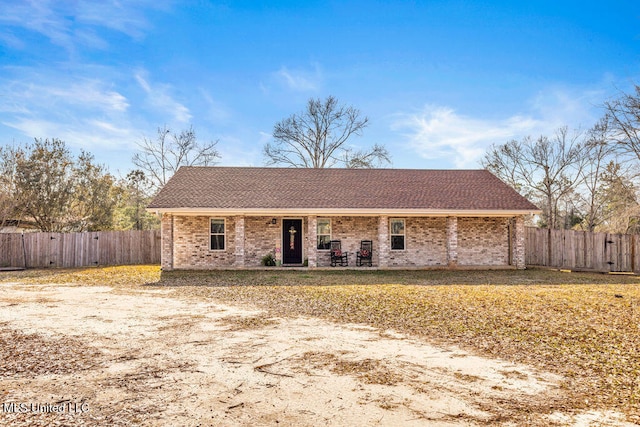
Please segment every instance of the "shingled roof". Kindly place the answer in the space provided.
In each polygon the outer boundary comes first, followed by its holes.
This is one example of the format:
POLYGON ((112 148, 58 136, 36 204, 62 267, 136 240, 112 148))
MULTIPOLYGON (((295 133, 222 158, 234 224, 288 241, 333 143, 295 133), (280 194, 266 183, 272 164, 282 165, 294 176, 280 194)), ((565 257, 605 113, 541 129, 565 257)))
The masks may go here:
POLYGON ((163 212, 206 212, 265 213, 291 212, 300 213, 354 213, 439 214, 452 213, 495 214, 518 214, 539 212, 538 208, 488 171, 484 170, 428 170, 406 169, 335 169, 228 167, 181 167, 148 206, 149 210, 163 212))

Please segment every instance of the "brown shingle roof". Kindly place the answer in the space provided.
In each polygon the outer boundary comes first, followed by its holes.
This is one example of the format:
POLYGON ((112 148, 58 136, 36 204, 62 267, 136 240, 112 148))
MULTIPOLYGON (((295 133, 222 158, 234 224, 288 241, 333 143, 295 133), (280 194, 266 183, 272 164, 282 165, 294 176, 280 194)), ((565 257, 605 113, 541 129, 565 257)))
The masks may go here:
POLYGON ((484 170, 418 170, 396 169, 334 169, 271 168, 237 167, 181 167, 153 200, 148 208, 166 211, 177 209, 228 210, 277 210, 288 209, 307 210, 337 210, 370 209, 374 214, 376 210, 473 211, 538 211, 538 208, 488 171, 484 170))

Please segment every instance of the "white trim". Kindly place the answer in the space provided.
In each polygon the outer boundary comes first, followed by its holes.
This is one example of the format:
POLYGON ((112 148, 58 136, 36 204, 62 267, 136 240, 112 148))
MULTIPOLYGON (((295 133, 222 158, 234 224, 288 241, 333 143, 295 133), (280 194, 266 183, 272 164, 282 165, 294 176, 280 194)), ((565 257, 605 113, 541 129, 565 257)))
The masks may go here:
POLYGON ((214 252, 225 252, 227 248, 227 241, 226 218, 222 217, 210 217, 209 220, 209 251, 214 252), (211 248, 212 236, 215 235, 220 235, 220 233, 215 233, 215 234, 211 232, 211 221, 213 220, 222 220, 223 222, 223 240, 224 248, 222 249, 213 249, 211 248))
POLYGON ((201 208, 147 208, 147 212, 178 214, 192 216, 202 215, 207 216, 235 216, 239 215, 250 216, 316 216, 320 217, 343 216, 390 216, 398 217, 421 216, 449 216, 472 217, 485 217, 489 216, 500 217, 509 217, 521 215, 540 214, 541 210, 456 210, 434 209, 362 209, 358 208, 350 209, 335 209, 325 208, 303 209, 292 208, 274 209, 241 209, 231 208, 223 209, 201 208))
POLYGON ((406 251, 406 245, 406 218, 400 218, 394 217, 396 218, 388 218, 389 226, 389 247, 390 251, 406 251), (392 221, 402 221, 403 225, 403 234, 397 234, 392 233, 392 221), (393 249, 393 236, 403 236, 403 249, 393 249))
POLYGON ((328 220, 329 222, 329 228, 330 234, 329 232, 330 242, 332 239, 332 235, 333 231, 332 226, 332 219, 329 217, 317 217, 316 220, 316 241, 315 243, 316 251, 328 251, 331 249, 321 249, 317 247, 318 242, 318 238, 320 235, 325 236, 327 235, 318 233, 318 224, 320 220, 328 220))

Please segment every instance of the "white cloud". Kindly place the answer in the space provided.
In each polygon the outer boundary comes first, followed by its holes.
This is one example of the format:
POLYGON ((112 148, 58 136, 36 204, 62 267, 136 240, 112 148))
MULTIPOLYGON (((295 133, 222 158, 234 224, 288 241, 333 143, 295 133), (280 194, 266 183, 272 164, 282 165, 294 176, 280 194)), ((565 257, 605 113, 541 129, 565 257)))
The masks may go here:
POLYGON ((280 70, 275 73, 276 78, 283 84, 290 89, 294 91, 306 92, 311 91, 317 91, 320 87, 322 80, 322 74, 317 64, 312 71, 298 70, 291 70, 284 66, 280 68, 280 70))
POLYGON ((458 114, 452 109, 447 107, 428 105, 421 111, 409 114, 398 114, 392 126, 393 130, 400 131, 407 138, 408 144, 422 156, 427 159, 435 159, 442 158, 452 161, 457 168, 477 167, 477 162, 491 143, 502 143, 516 136, 533 130, 539 123, 530 117, 516 116, 496 121, 476 119, 458 114))
POLYGON ((19 27, 35 32, 39 33, 50 39, 51 42, 62 46, 69 46, 71 42, 71 38, 69 32, 71 21, 64 13, 59 13, 55 9, 56 4, 46 0, 42 1, 8 1, 0 4, 0 22, 8 26, 19 27))
POLYGON ((3 121, 2 124, 11 128, 18 130, 31 138, 58 138, 73 146, 80 147, 92 153, 98 147, 113 149, 130 146, 132 142, 140 139, 140 132, 130 127, 125 127, 120 124, 103 122, 96 120, 80 118, 70 121, 62 122, 42 117, 35 118, 20 118, 9 121, 3 121))
POLYGON ((149 93, 151 92, 151 88, 150 84, 146 81, 146 78, 141 74, 147 74, 143 72, 139 72, 135 74, 135 78, 138 83, 143 89, 145 92, 149 93))
POLYGON ((20 38, 13 34, 7 30, 4 31, 6 32, 0 33, 0 43, 1 43, 13 49, 21 50, 25 49, 26 45, 24 41, 20 38))
POLYGON ((232 117, 232 113, 220 102, 215 99, 206 89, 200 88, 200 92, 207 106, 206 114, 210 120, 216 124, 224 123, 229 121, 232 117))
POLYGON ((262 166, 262 145, 254 143, 247 143, 245 138, 241 135, 233 134, 220 134, 220 141, 224 141, 224 144, 219 144, 217 147, 220 152, 222 161, 225 166, 262 166))
POLYGON ((602 113, 598 108, 604 98, 604 91, 599 89, 578 89, 558 86, 543 89, 525 104, 529 111, 525 114, 515 114, 510 117, 495 119, 486 119, 460 114, 450 107, 433 105, 427 105, 421 111, 410 113, 403 112, 395 115, 391 126, 392 130, 399 131, 406 139, 406 143, 422 157, 428 159, 443 159, 446 163, 451 162, 458 168, 478 167, 478 162, 491 144, 502 144, 512 139, 520 139, 526 136, 552 135, 561 127, 567 126, 571 130, 588 129, 596 122, 602 113))
POLYGON ((192 116, 188 108, 179 102, 173 99, 169 93, 172 89, 170 85, 164 84, 153 85, 149 83, 146 71, 140 69, 135 75, 135 79, 147 95, 148 102, 157 109, 165 113, 172 115, 174 120, 182 124, 187 123, 191 120, 192 116))
MULTIPOLYGON (((45 93, 49 96, 70 104, 82 106, 86 108, 103 110, 126 111, 129 106, 129 102, 124 96, 117 92, 102 88, 100 82, 94 81, 84 81, 86 82, 77 83, 65 88, 50 88, 45 93)), ((39 92, 43 93, 43 88, 39 88, 39 92)))
POLYGON ((162 2, 155 0, 143 2, 123 2, 115 0, 107 1, 102 0, 97 2, 83 1, 78 3, 76 12, 78 20, 88 25, 93 25, 99 27, 105 27, 123 33, 135 39, 143 38, 145 31, 151 26, 144 17, 140 9, 153 7, 160 8, 162 2))
POLYGON ((600 89, 586 89, 582 90, 565 87, 551 87, 540 91, 530 100, 529 104, 533 114, 540 117, 540 120, 545 123, 547 129, 541 130, 541 133, 550 133, 548 128, 556 129, 563 126, 568 126, 571 128, 590 128, 604 113, 599 107, 603 103, 606 98, 606 94, 604 90, 600 89))
MULTIPOLYGON (((20 0, 6 0, 0 3, 0 24, 11 27, 17 27, 41 34, 50 40, 50 42, 71 51, 75 49, 76 45, 82 45, 98 49, 105 49, 109 44, 97 34, 99 29, 107 29, 125 34, 134 39, 141 39, 150 26, 144 15, 145 9, 166 9, 165 1, 149 0, 134 2, 123 2, 116 0, 81 1, 35 0, 28 1, 20 0)), ((25 47, 6 37, 2 37, 8 45, 14 48, 25 47)))
POLYGON ((56 74, 43 75, 38 71, 26 68, 13 69, 16 76, 12 79, 0 79, 0 85, 3 89, 0 99, 0 123, 5 126, 17 130, 28 138, 60 138, 71 145, 84 148, 90 151, 97 146, 111 148, 124 146, 139 138, 141 132, 131 125, 129 118, 130 103, 126 96, 112 88, 112 85, 96 78, 86 78, 56 74))
POLYGON ((93 79, 64 79, 39 83, 41 76, 33 75, 26 79, 3 82, 5 99, 0 105, 0 111, 18 113, 34 112, 40 110, 52 114, 61 111, 60 107, 81 106, 85 111, 90 110, 101 111, 104 115, 113 112, 125 112, 129 107, 129 103, 126 97, 115 91, 106 88, 104 83, 93 79))

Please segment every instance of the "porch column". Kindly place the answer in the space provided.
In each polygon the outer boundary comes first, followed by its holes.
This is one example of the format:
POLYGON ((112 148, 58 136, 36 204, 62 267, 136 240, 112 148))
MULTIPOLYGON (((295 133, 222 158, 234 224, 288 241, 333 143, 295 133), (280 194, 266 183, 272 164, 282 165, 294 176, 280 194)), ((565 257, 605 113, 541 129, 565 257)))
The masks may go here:
POLYGON ((245 216, 236 216, 235 219, 235 266, 239 268, 245 267, 244 263, 245 259, 245 216))
POLYGON ((161 269, 164 271, 171 271, 173 268, 173 260, 174 244, 173 240, 174 216, 168 213, 163 213, 161 219, 161 269))
POLYGON ((389 221, 388 216, 379 216, 378 233, 378 243, 379 247, 377 251, 379 260, 378 259, 378 264, 380 268, 384 268, 388 266, 388 258, 390 250, 389 235, 389 221))
POLYGON ((307 247, 306 254, 308 261, 308 268, 317 268, 317 216, 309 216, 307 220, 308 227, 307 236, 307 247))
POLYGON ((515 229, 513 235, 514 240, 512 244, 513 252, 513 256, 512 261, 516 268, 521 269, 526 269, 525 258, 525 233, 524 216, 520 215, 515 217, 515 229))
POLYGON ((456 267, 458 260, 458 254, 457 250, 458 244, 458 224, 457 217, 446 217, 446 227, 447 249, 447 263, 449 267, 456 267))

